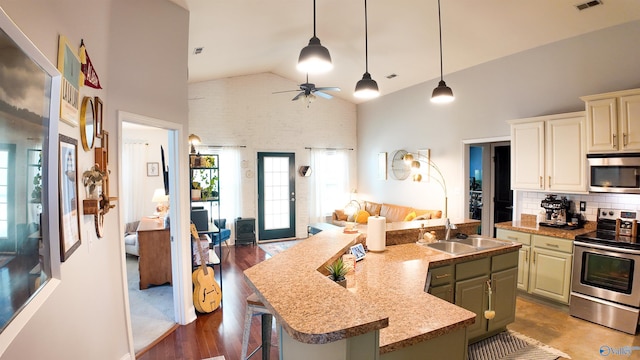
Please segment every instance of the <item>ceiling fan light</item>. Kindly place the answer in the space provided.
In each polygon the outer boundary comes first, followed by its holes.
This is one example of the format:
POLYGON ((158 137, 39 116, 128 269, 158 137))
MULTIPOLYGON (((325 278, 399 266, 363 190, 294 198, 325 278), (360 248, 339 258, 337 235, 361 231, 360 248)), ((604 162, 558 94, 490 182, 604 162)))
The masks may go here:
POLYGON ((431 102, 438 103, 449 103, 454 100, 454 96, 451 88, 447 86, 444 80, 440 80, 438 85, 433 91, 431 99, 431 102))
POLYGON ((363 75, 362 79, 357 82, 355 89, 354 96, 358 98, 364 98, 369 99, 377 97, 380 95, 378 87, 377 82, 371 78, 371 76, 367 71, 363 75))
POLYGON ((298 71, 314 74, 323 73, 327 72, 333 68, 331 57, 327 48, 321 45, 320 39, 314 36, 310 39, 309 44, 301 50, 297 66, 298 71))

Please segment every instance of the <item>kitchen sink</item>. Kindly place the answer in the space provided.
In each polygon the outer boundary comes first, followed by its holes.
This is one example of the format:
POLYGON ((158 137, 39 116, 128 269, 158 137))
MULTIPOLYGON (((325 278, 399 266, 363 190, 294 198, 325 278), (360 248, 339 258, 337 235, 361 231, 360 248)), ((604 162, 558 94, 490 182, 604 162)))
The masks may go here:
POLYGON ((466 239, 455 240, 460 243, 469 245, 480 250, 508 245, 507 243, 493 239, 488 238, 476 237, 470 237, 466 239))
POLYGON ((438 242, 427 244, 428 247, 444 252, 455 255, 468 253, 477 251, 478 249, 470 245, 452 241, 438 241, 438 242))

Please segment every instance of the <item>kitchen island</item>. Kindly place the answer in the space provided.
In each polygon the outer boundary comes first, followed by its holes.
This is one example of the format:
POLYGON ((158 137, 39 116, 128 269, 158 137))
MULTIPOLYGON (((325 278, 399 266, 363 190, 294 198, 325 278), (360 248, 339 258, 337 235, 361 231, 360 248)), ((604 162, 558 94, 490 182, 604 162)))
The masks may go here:
POLYGON ((476 314, 425 292, 425 284, 429 268, 464 261, 517 251, 521 244, 510 244, 503 247, 454 256, 414 243, 387 246, 385 251, 377 253, 369 252, 364 260, 359 262, 347 288, 342 287, 327 278, 324 266, 343 254, 350 246, 362 240, 363 234, 345 234, 340 230, 324 230, 244 272, 249 284, 276 318, 280 329, 280 355, 282 359, 304 358, 308 360, 317 359, 410 359, 427 352, 432 358, 465 359, 467 340, 466 328, 474 323, 476 314))

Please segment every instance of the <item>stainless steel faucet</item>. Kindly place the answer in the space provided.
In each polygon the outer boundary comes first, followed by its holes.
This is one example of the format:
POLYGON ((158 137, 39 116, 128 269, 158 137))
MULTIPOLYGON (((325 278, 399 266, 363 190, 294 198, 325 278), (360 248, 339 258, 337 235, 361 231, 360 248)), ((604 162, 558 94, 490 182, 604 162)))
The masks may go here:
POLYGON ((449 218, 446 218, 445 225, 446 232, 445 235, 445 241, 451 240, 450 239, 450 235, 451 229, 457 229, 457 227, 455 224, 451 223, 449 218))

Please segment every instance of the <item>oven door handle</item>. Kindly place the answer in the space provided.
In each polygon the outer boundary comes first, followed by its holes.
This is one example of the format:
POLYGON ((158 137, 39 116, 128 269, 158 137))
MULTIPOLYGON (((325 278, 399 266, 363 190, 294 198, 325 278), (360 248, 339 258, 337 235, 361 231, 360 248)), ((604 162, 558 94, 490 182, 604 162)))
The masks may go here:
POLYGON ((574 246, 579 246, 584 248, 588 248, 597 249, 613 252, 629 254, 636 255, 640 255, 640 250, 629 249, 625 248, 609 246, 591 243, 587 243, 578 241, 574 241, 574 246))

